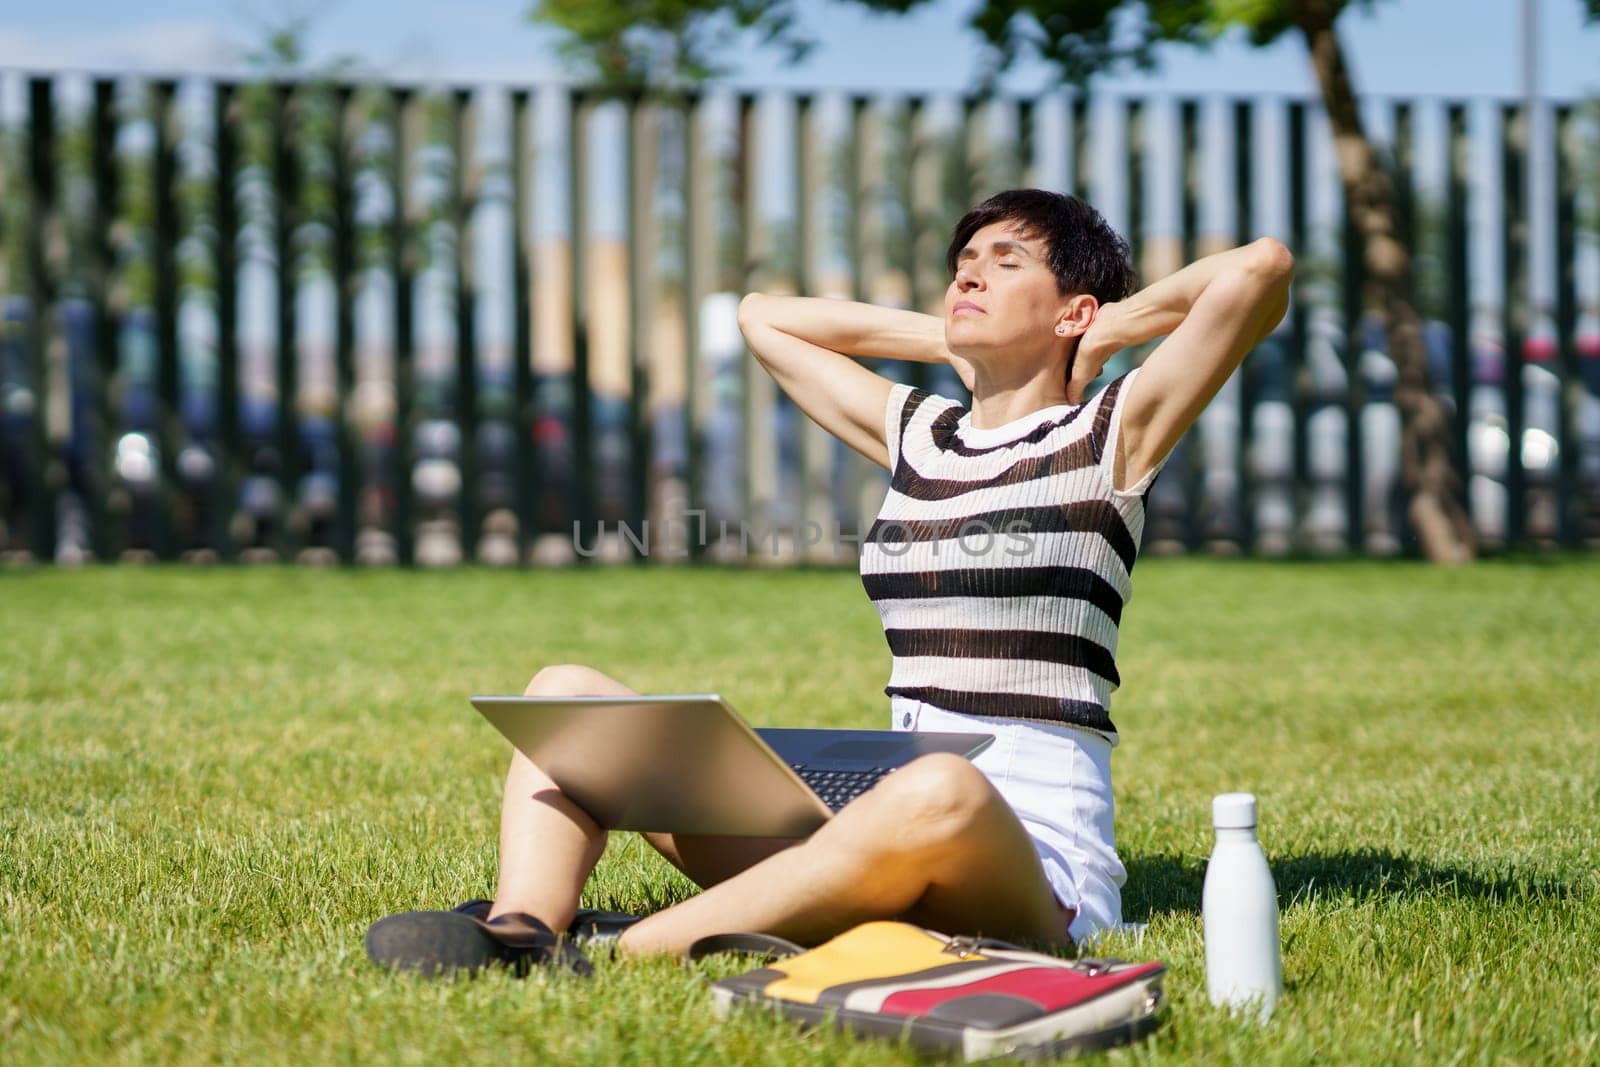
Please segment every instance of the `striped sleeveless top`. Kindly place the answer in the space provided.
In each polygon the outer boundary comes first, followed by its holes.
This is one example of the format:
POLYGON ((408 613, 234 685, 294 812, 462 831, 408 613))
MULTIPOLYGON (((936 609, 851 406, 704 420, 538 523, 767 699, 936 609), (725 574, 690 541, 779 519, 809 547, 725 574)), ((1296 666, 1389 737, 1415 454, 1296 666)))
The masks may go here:
POLYGON ((1138 369, 1113 380, 1084 404, 1047 407, 995 428, 973 428, 970 410, 957 401, 899 382, 890 391, 884 419, 892 483, 861 547, 860 572, 866 592, 880 614, 893 661, 886 692, 961 713, 1052 721, 1097 731, 1115 745, 1119 739, 1109 714, 1111 692, 1119 686, 1115 655, 1121 612, 1131 597, 1131 574, 1144 526, 1146 494, 1167 459, 1125 490, 1113 489, 1112 472, 1123 395, 1138 369))

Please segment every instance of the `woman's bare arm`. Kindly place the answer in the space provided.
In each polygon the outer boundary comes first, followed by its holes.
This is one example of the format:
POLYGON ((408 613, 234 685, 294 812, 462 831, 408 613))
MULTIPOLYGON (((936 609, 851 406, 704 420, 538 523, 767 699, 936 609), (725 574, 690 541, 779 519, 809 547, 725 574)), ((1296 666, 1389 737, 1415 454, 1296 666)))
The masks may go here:
MULTIPOLYGON (((1086 386, 1098 376, 1107 361, 1118 352, 1172 333, 1189 315, 1201 293, 1220 274, 1247 268, 1260 255, 1263 245, 1260 241, 1204 257, 1122 300, 1100 306, 1090 328, 1080 341, 1069 382, 1069 399, 1081 403, 1086 386)), ((1262 333, 1251 339, 1250 348, 1264 340, 1287 311, 1287 285, 1278 293, 1281 305, 1262 333)))
MULTIPOLYGON (((1171 450, 1251 349, 1272 332, 1286 313, 1294 270, 1294 257, 1280 242, 1267 238, 1199 260, 1117 305, 1106 305, 1113 312, 1089 350, 1089 364, 1074 368, 1068 395, 1080 400, 1083 388, 1113 351, 1166 333, 1170 334, 1145 360, 1136 385, 1126 397, 1115 467, 1121 472, 1117 485, 1133 484, 1171 450)), ((1084 341, 1101 325, 1098 315, 1084 341)))
POLYGON ((902 359, 919 362, 951 362, 961 374, 962 369, 944 347, 943 321, 933 316, 850 301, 750 293, 740 302, 739 325, 753 354, 790 398, 818 425, 883 467, 890 466, 883 418, 893 382, 863 367, 851 357, 902 359))

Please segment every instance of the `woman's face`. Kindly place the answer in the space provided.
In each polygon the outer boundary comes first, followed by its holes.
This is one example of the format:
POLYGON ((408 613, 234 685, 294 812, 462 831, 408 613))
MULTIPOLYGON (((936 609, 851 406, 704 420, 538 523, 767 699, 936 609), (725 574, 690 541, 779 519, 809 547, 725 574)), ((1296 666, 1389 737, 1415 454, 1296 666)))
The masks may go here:
POLYGON ((945 296, 945 343, 952 353, 968 358, 991 359, 1000 352, 1011 358, 1037 358, 1053 346, 1082 332, 1069 323, 1066 335, 1056 334, 1056 327, 1073 314, 1069 306, 1083 295, 1059 295, 1055 277, 1045 261, 1045 241, 1023 236, 1016 222, 1000 221, 978 229, 958 255, 956 273, 945 296))

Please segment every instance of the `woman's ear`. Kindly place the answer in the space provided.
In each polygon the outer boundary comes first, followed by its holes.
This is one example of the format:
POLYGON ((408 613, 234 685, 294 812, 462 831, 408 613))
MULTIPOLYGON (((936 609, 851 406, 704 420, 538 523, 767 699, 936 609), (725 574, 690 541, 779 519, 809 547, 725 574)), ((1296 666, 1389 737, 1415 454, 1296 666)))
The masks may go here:
POLYGON ((1058 316, 1054 329, 1055 336, 1062 338, 1080 337, 1091 326, 1099 306, 1096 298, 1088 293, 1073 295, 1058 316))

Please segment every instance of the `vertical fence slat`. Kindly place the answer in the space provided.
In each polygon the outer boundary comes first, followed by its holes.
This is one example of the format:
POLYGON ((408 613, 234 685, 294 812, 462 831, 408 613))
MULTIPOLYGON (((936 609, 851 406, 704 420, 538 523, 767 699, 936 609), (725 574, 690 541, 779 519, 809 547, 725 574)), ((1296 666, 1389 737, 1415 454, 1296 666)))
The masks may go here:
POLYGON ((633 379, 628 250, 625 229, 630 180, 628 115, 620 99, 595 100, 580 136, 586 174, 581 248, 584 264, 580 279, 586 359, 586 393, 590 418, 590 449, 596 522, 610 525, 600 543, 599 563, 627 562, 640 542, 627 539, 634 512, 631 465, 633 399, 630 393, 633 379))
POLYGON ((91 338, 81 268, 85 250, 76 213, 81 200, 82 161, 76 150, 84 127, 82 79, 62 77, 55 84, 52 178, 55 185, 54 209, 47 223, 47 286, 54 295, 47 321, 47 360, 50 378, 46 384, 46 427, 52 446, 55 469, 54 561, 73 565, 84 560, 88 550, 83 494, 87 491, 84 451, 92 439, 91 413, 85 410, 84 362, 90 357, 91 338))
MULTIPOLYGON (((1340 273, 1340 318, 1343 336, 1341 356, 1345 375, 1344 409, 1345 421, 1344 492, 1345 546, 1353 552, 1362 542, 1364 525, 1363 508, 1364 477, 1362 447, 1362 420, 1365 398, 1363 358, 1367 342, 1367 309, 1364 290, 1365 273, 1363 259, 1365 244, 1347 186, 1341 184, 1341 223, 1342 269, 1340 273)), ((1370 108, 1364 124, 1376 155, 1393 146, 1383 143, 1371 120, 1370 108)), ((1374 165, 1383 166, 1381 159, 1374 158, 1374 165)))
POLYGON ((1558 377, 1557 418, 1558 463, 1556 493, 1557 517, 1557 540, 1560 546, 1570 550, 1580 547, 1580 497, 1578 470, 1578 421, 1574 416, 1581 393, 1576 346, 1577 303, 1576 298, 1576 184, 1572 142, 1576 129, 1573 108, 1562 106, 1556 109, 1553 122, 1555 215, 1552 251, 1555 289, 1555 323, 1558 377))
POLYGON ((114 262, 110 231, 117 216, 117 187, 114 149, 117 125, 115 84, 106 78, 93 81, 90 119, 92 206, 89 258, 88 294, 93 306, 95 409, 95 440, 94 479, 89 491, 89 509, 94 556, 106 561, 115 557, 108 502, 114 475, 112 463, 119 425, 113 403, 113 387, 117 370, 117 346, 110 288, 114 262))
POLYGON ((1523 317, 1522 365, 1524 442, 1518 451, 1524 462, 1524 494, 1521 500, 1525 540, 1542 549, 1554 548, 1560 542, 1559 455, 1562 448, 1560 431, 1562 396, 1557 329, 1557 264, 1554 254, 1559 194, 1557 172, 1558 139, 1552 105, 1541 98, 1523 106, 1519 146, 1523 165, 1522 201, 1523 295, 1520 306, 1523 317))
POLYGON ((512 567, 522 560, 520 544, 522 525, 518 518, 519 491, 516 484, 517 451, 521 420, 517 397, 516 307, 520 300, 516 283, 516 263, 520 234, 516 227, 516 139, 511 117, 516 107, 512 94, 504 90, 485 90, 481 120, 480 204, 474 225, 482 244, 480 331, 480 508, 483 515, 479 559, 495 567, 512 567))
POLYGON ((944 260, 945 247, 956 219, 949 216, 958 206, 948 202, 945 186, 944 162, 946 134, 935 123, 938 117, 931 101, 919 98, 912 102, 908 121, 910 157, 907 173, 910 187, 906 198, 912 238, 911 307, 924 313, 943 316, 944 295, 949 282, 944 260))
MULTIPOLYGON (((1219 143, 1223 137, 1213 127, 1212 100, 1205 100, 1206 110, 1202 111, 1202 101, 1194 98, 1175 99, 1176 116, 1174 176, 1172 196, 1176 205, 1176 232, 1179 242, 1178 269, 1205 254, 1200 249, 1208 236, 1218 250, 1228 247, 1226 239, 1219 239, 1218 213, 1232 206, 1228 200, 1207 200, 1206 191, 1228 187, 1213 180, 1212 169, 1225 163, 1226 156, 1219 143), (1222 155, 1223 163, 1216 161, 1222 155)), ((1159 137, 1157 124, 1151 123, 1150 140, 1159 137)), ((1147 188, 1160 189, 1158 182, 1148 184, 1147 188)), ((1157 228, 1147 224, 1146 229, 1154 233, 1157 228)))
POLYGON ((26 461, 29 483, 27 494, 32 555, 41 562, 51 559, 54 554, 56 490, 61 472, 49 425, 52 402, 49 347, 54 337, 55 293, 51 285, 49 254, 50 225, 55 213, 55 124, 53 82, 47 78, 31 78, 28 82, 28 210, 26 260, 30 378, 33 401, 31 415, 31 458, 26 461))
MULTIPOLYGON (((810 94, 798 94, 792 98, 790 139, 786 147, 794 177, 789 206, 791 214, 788 268, 796 295, 815 296, 817 283, 814 200, 819 202, 823 184, 819 179, 814 100, 810 94)), ((796 510, 793 526, 797 534, 796 563, 825 562, 827 542, 811 539, 812 524, 826 532, 832 512, 830 482, 832 437, 807 418, 791 403, 793 430, 795 436, 796 510)))
POLYGON ((413 207, 412 184, 416 153, 420 143, 420 102, 410 90, 396 89, 389 94, 391 152, 389 181, 392 200, 389 247, 393 297, 394 331, 395 440, 394 445, 396 504, 394 519, 397 555, 403 565, 415 563, 414 494, 413 470, 414 402, 416 388, 413 291, 415 283, 417 237, 412 223, 413 207))
POLYGON ((185 440, 180 417, 180 365, 178 360, 176 250, 178 227, 176 195, 176 123, 174 111, 175 84, 163 80, 150 86, 149 109, 155 135, 153 150, 154 244, 151 250, 154 268, 154 304, 156 325, 158 418, 155 434, 160 458, 160 505, 155 525, 157 557, 164 560, 174 559, 180 550, 191 549, 190 531, 177 529, 174 505, 178 499, 177 455, 185 440))
MULTIPOLYGON (((1235 518, 1239 551, 1246 553, 1253 552, 1256 544, 1254 514, 1255 487, 1251 457, 1254 442, 1252 414, 1256 403, 1256 361, 1247 356, 1247 362, 1236 375, 1238 387, 1235 459, 1236 499, 1235 518)), ((1257 228, 1253 161, 1254 154, 1252 106, 1248 101, 1230 101, 1233 141, 1232 172, 1235 201, 1233 242, 1236 246, 1248 243, 1257 228)))
POLYGON ((1030 123, 1032 130, 1032 149, 1027 177, 1029 185, 1069 194, 1072 189, 1072 152, 1070 95, 1066 89, 1059 89, 1039 98, 1030 108, 1030 123))
POLYGON ((1594 179, 1600 166, 1600 107, 1586 106, 1574 115, 1574 166, 1580 162, 1589 169, 1574 179, 1578 198, 1574 209, 1580 224, 1571 232, 1576 245, 1572 259, 1576 297, 1575 347, 1577 372, 1571 395, 1577 429, 1576 438, 1566 444, 1583 451, 1579 469, 1580 544, 1591 550, 1600 548, 1600 186, 1594 179))
POLYGON ((217 559, 219 497, 217 487, 215 404, 216 400, 214 305, 211 286, 204 274, 215 223, 208 193, 215 179, 212 140, 207 119, 212 95, 208 86, 194 79, 176 87, 169 112, 172 171, 170 181, 172 216, 172 330, 177 402, 172 418, 174 482, 171 487, 172 510, 180 559, 205 563, 217 559))
MULTIPOLYGON (((1201 256, 1201 222, 1195 190, 1202 177, 1206 156, 1201 144, 1198 102, 1191 98, 1170 100, 1171 116, 1157 121, 1161 98, 1154 98, 1138 112, 1146 129, 1139 138, 1139 152, 1148 157, 1147 171, 1156 171, 1170 165, 1174 177, 1172 191, 1166 194, 1175 203, 1176 215, 1171 225, 1177 253, 1168 274, 1201 256), (1171 163, 1158 162, 1162 153, 1157 148, 1163 124, 1171 130, 1169 152, 1175 157, 1171 163)), ((1187 465, 1182 472, 1184 484, 1181 543, 1182 550, 1190 553, 1224 543, 1225 500, 1218 499, 1207 476, 1209 460, 1228 442, 1219 440, 1218 424, 1225 415, 1228 400, 1219 394, 1186 434, 1187 465)), ((1144 199, 1137 209, 1149 215, 1162 210, 1154 199, 1144 199)), ((1147 190, 1159 189, 1162 179, 1156 174, 1154 183, 1148 179, 1142 187, 1147 190)), ((1153 235, 1157 229, 1147 224, 1142 228, 1153 235)))
POLYGON ((1413 246, 1417 227, 1417 210, 1414 177, 1414 119, 1412 106, 1404 101, 1389 101, 1388 106, 1393 132, 1395 179, 1393 190, 1396 214, 1397 236, 1409 248, 1413 246))
POLYGON ((354 221, 352 155, 357 136, 353 128, 352 89, 340 86, 334 92, 334 113, 331 125, 332 235, 332 269, 335 292, 334 356, 337 394, 332 405, 337 453, 337 509, 333 547, 339 559, 347 563, 354 562, 357 530, 360 466, 357 461, 360 442, 351 413, 356 384, 353 308, 355 290, 358 280, 354 221))
POLYGON ((46 426, 53 447, 55 508, 54 560, 59 563, 80 563, 87 549, 82 497, 87 489, 83 451, 94 437, 84 404, 83 362, 90 356, 84 282, 77 273, 84 251, 75 214, 81 183, 81 160, 76 158, 75 141, 81 136, 84 119, 79 93, 80 79, 60 79, 55 84, 53 151, 54 210, 48 220, 47 257, 48 287, 54 296, 45 321, 50 377, 46 385, 46 426))
POLYGON ((529 92, 519 90, 511 92, 508 123, 512 241, 512 356, 513 362, 511 423, 514 434, 513 464, 514 494, 513 508, 517 519, 517 550, 519 563, 527 562, 535 528, 534 503, 537 498, 534 434, 532 336, 531 264, 534 253, 533 233, 532 144, 528 123, 532 122, 529 92))
POLYGON ((1307 250, 1311 269, 1304 376, 1308 412, 1306 431, 1308 454, 1307 504, 1301 526, 1305 549, 1324 556, 1348 550, 1349 512, 1348 506, 1350 421, 1352 381, 1350 372, 1353 337, 1347 322, 1354 279, 1351 273, 1349 214, 1330 117, 1323 106, 1308 108, 1306 147, 1307 250))
POLYGON ((878 189, 882 182, 881 156, 873 150, 879 139, 879 118, 866 97, 854 97, 851 105, 853 215, 852 230, 856 239, 852 248, 857 301, 871 301, 876 295, 874 287, 884 272, 881 205, 878 199, 878 189))
POLYGON ((596 180, 602 167, 621 178, 604 186, 609 201, 595 211, 596 219, 613 223, 596 234, 588 281, 591 295, 591 392, 597 402, 597 458, 603 463, 599 476, 611 499, 609 516, 617 525, 616 562, 629 562, 642 548, 639 520, 641 496, 636 492, 640 472, 633 461, 642 402, 638 361, 634 251, 632 200, 639 169, 632 132, 633 108, 626 98, 612 98, 607 104, 602 132, 608 133, 597 154, 596 180))
POLYGON ((240 221, 237 203, 238 159, 238 94, 233 84, 219 83, 213 101, 215 243, 213 247, 216 293, 218 382, 218 451, 215 476, 219 506, 219 556, 228 562, 236 558, 237 544, 231 534, 229 521, 236 498, 241 465, 239 402, 240 377, 239 366, 237 277, 239 265, 237 243, 240 221))
POLYGON ((1525 496, 1526 482, 1522 459, 1525 419, 1523 376, 1523 349, 1527 331, 1525 311, 1527 296, 1523 150, 1526 116, 1514 104, 1500 108, 1501 157, 1504 204, 1500 237, 1503 246, 1504 296, 1501 305, 1504 352, 1502 368, 1507 446, 1505 476, 1505 547, 1515 549, 1523 547, 1525 532, 1525 496))
POLYGON ((713 218, 705 220, 715 237, 715 294, 704 310, 704 354, 713 406, 706 458, 708 465, 708 508, 718 520, 716 555, 717 560, 744 561, 748 555, 744 538, 737 536, 737 523, 749 515, 748 476, 750 463, 745 400, 748 394, 747 377, 753 370, 745 345, 732 320, 739 292, 746 288, 746 227, 744 219, 744 138, 740 99, 722 92, 716 98, 715 123, 709 128, 715 137, 713 192, 719 208, 713 218), (734 536, 725 538, 722 527, 724 520, 735 523, 734 536))
MULTIPOLYGON (((739 518, 749 521, 752 534, 765 534, 775 515, 777 487, 777 450, 774 430, 775 384, 751 359, 741 360, 742 400, 742 443, 746 512, 739 518)), ((738 99, 738 138, 739 166, 737 214, 741 222, 742 269, 735 291, 758 289, 771 274, 767 259, 771 246, 764 217, 761 184, 765 179, 759 131, 761 112, 756 96, 742 92, 738 99)), ((777 562, 774 547, 765 537, 752 537, 748 547, 740 546, 753 563, 777 562)))
POLYGON ((569 244, 568 249, 571 265, 571 303, 573 367, 573 392, 576 399, 572 414, 576 479, 574 487, 576 502, 576 519, 584 530, 598 530, 598 513, 594 481, 597 468, 593 456, 592 382, 588 303, 591 296, 588 284, 588 192, 589 170, 587 135, 592 104, 575 92, 569 100, 567 131, 569 244))
MULTIPOLYGON (((299 438, 299 362, 296 342, 297 334, 294 234, 297 224, 298 175, 292 138, 294 98, 291 85, 277 85, 272 102, 272 160, 274 265, 276 274, 276 383, 276 436, 279 482, 288 519, 297 509, 297 489, 301 473, 299 438)), ((278 525, 278 557, 291 559, 295 548, 290 534, 291 522, 285 521, 278 525)))
POLYGON ((24 309, 29 289, 27 211, 30 185, 26 151, 19 143, 20 133, 10 122, 12 92, 23 85, 21 77, 9 72, 0 72, 0 401, 0 489, 0 560, 19 560, 31 554, 30 503, 31 481, 35 468, 31 454, 31 432, 24 406, 32 404, 29 366, 31 357, 24 309))
POLYGON ((479 363, 476 324, 476 271, 473 220, 481 186, 477 163, 478 103, 468 91, 456 91, 450 95, 451 127, 453 132, 451 178, 448 200, 448 212, 455 239, 454 273, 455 375, 452 414, 461 436, 457 456, 461 487, 457 502, 462 556, 466 560, 475 559, 480 527, 478 412, 479 363))
POLYGON ((527 135, 534 152, 529 175, 532 250, 528 283, 531 288, 533 392, 532 410, 536 468, 532 560, 537 566, 557 565, 572 561, 577 543, 573 523, 582 517, 575 472, 578 461, 576 431, 583 406, 575 365, 574 277, 577 237, 571 212, 577 193, 572 189, 571 126, 574 111, 567 91, 550 88, 537 91, 528 104, 535 115, 527 135))
MULTIPOLYGON (((1164 94, 1145 105, 1130 99, 1107 115, 1125 126, 1124 155, 1127 178, 1127 215, 1120 230, 1130 241, 1133 259, 1143 284, 1148 285, 1177 271, 1188 257, 1193 237, 1186 203, 1190 169, 1194 158, 1187 104, 1164 94)), ((1192 427, 1174 447, 1165 472, 1151 490, 1145 544, 1153 554, 1174 554, 1196 548, 1199 486, 1196 458, 1202 434, 1192 427)), ((1120 371, 1108 367, 1097 384, 1102 384, 1120 371)), ((1136 357, 1143 362, 1151 346, 1145 345, 1136 357)))
MULTIPOLYGON (((851 272, 854 282, 856 300, 877 303, 892 303, 892 295, 884 288, 889 279, 882 187, 887 179, 882 150, 884 115, 871 98, 858 94, 850 100, 851 190, 851 230, 855 238, 851 245, 851 272)), ((863 537, 874 518, 881 509, 889 484, 888 472, 880 471, 863 459, 851 459, 856 512, 860 518, 863 537)), ((901 361, 879 361, 872 369, 898 382, 909 381, 909 367, 901 361)))
POLYGON ((1470 164, 1470 148, 1466 107, 1459 103, 1451 103, 1446 112, 1447 220, 1446 285, 1450 339, 1451 382, 1453 396, 1452 453, 1460 479, 1458 486, 1459 504, 1470 510, 1470 482, 1472 474, 1468 438, 1471 417, 1470 404, 1473 371, 1471 363, 1471 295, 1468 214, 1468 168, 1470 164))
POLYGON ((407 477, 412 478, 414 560, 419 567, 446 566, 461 560, 460 499, 464 487, 459 477, 460 436, 452 415, 459 344, 455 329, 453 175, 456 161, 452 146, 456 128, 452 112, 453 96, 448 90, 419 89, 408 112, 407 232, 412 254, 412 281, 405 298, 414 305, 413 330, 411 453, 407 462, 407 477))
MULTIPOLYGON (((959 128, 960 164, 957 181, 953 183, 959 187, 958 198, 967 205, 979 202, 993 192, 985 166, 982 137, 984 101, 978 95, 967 94, 961 101, 959 128)), ((881 148, 887 136, 879 132, 880 154, 889 155, 881 148)))
POLYGON ((1036 139, 1039 131, 1036 122, 1038 103, 1034 98, 1021 98, 1012 102, 1015 118, 1015 142, 1011 162, 1011 184, 1015 187, 1040 187, 1038 182, 1033 180, 1034 166, 1040 147, 1036 139))
MULTIPOLYGON (((1367 406, 1362 411, 1362 473, 1366 483, 1363 491, 1365 529, 1351 547, 1376 555, 1394 555, 1414 539, 1407 522, 1404 509, 1396 506, 1401 473, 1399 461, 1400 437, 1399 416, 1395 406, 1395 391, 1400 371, 1386 336, 1383 349, 1387 360, 1376 379, 1364 373, 1367 406)), ((1418 234, 1423 224, 1432 226, 1426 218, 1420 226, 1417 199, 1417 125, 1411 105, 1399 101, 1390 106, 1394 130, 1397 236, 1407 251, 1410 271, 1406 283, 1418 330, 1418 348, 1429 390, 1439 393, 1429 361, 1429 328, 1418 280, 1418 234)), ((1380 311, 1376 306, 1366 308, 1364 329, 1381 332, 1380 311)))
POLYGON ((1068 140, 1069 149, 1068 172, 1071 184, 1070 191, 1079 198, 1087 198, 1090 178, 1088 153, 1089 133, 1089 99, 1086 93, 1074 93, 1070 100, 1068 140))
MULTIPOLYGON (((1282 556, 1292 548, 1294 516, 1295 460, 1293 405, 1294 380, 1290 363, 1290 345, 1308 272, 1302 262, 1284 321, 1265 339, 1246 365, 1253 397, 1244 415, 1254 445, 1246 461, 1252 480, 1249 508, 1253 550, 1265 556, 1282 556)), ((1250 175, 1253 216, 1249 236, 1271 236, 1299 251, 1291 222, 1290 105, 1277 99, 1255 103, 1251 108, 1250 142, 1253 147, 1250 175)))
MULTIPOLYGON (((1087 100, 1084 120, 1078 128, 1084 133, 1079 157, 1083 166, 1085 196, 1098 210, 1112 228, 1136 242, 1137 232, 1130 224, 1129 192, 1137 186, 1136 175, 1130 165, 1127 122, 1127 100, 1107 94, 1098 94, 1087 100)), ((1134 247, 1134 262, 1139 263, 1139 249, 1134 247)))
POLYGON ((1503 303, 1505 298, 1503 164, 1501 109, 1497 101, 1479 98, 1471 101, 1466 140, 1465 172, 1469 183, 1468 247, 1470 291, 1469 354, 1471 375, 1466 414, 1466 466, 1469 513, 1484 551, 1502 550, 1506 542, 1504 487, 1505 440, 1496 443, 1496 433, 1504 437, 1504 370, 1503 303))
POLYGON ((647 220, 640 255, 649 288, 642 301, 639 322, 644 365, 649 372, 645 389, 647 420, 643 442, 647 452, 639 463, 647 479, 646 512, 657 519, 664 562, 681 563, 694 551, 687 510, 694 505, 689 494, 693 310, 683 256, 688 238, 684 205, 687 188, 687 115, 680 100, 657 100, 641 120, 641 131, 648 154, 647 179, 640 183, 642 209, 647 220))
MULTIPOLYGON (((922 310, 922 291, 918 288, 917 239, 917 131, 922 121, 923 104, 922 97, 898 100, 894 109, 894 164, 887 193, 893 197, 894 210, 900 226, 891 239, 890 257, 899 287, 899 304, 909 310, 922 310)), ((905 363, 914 381, 925 389, 934 389, 934 367, 924 363, 905 363)))
POLYGON ((705 97, 691 93, 684 103, 685 155, 682 256, 685 331, 688 367, 686 388, 688 412, 687 455, 687 496, 690 508, 699 512, 702 521, 690 531, 690 559, 703 560, 710 541, 703 521, 707 515, 706 443, 711 412, 710 377, 702 351, 706 338, 701 319, 715 270, 715 239, 711 229, 712 212, 711 173, 704 118, 705 97))
MULTIPOLYGON (((817 235, 826 202, 824 191, 827 187, 825 141, 818 131, 818 110, 812 97, 806 94, 797 99, 794 116, 793 154, 795 163, 794 219, 795 246, 794 265, 796 292, 808 296, 819 296, 819 260, 821 243, 817 235)), ((802 474, 800 519, 802 562, 826 563, 835 561, 838 542, 830 538, 834 517, 832 478, 835 439, 809 418, 796 418, 801 438, 800 467, 802 474), (813 528, 821 533, 815 542, 809 538, 813 528)))
MULTIPOLYGON (((1297 532, 1306 509, 1305 487, 1308 480, 1307 420, 1308 412, 1305 381, 1309 304, 1305 285, 1295 286, 1290 308, 1291 322, 1287 376, 1292 415, 1293 437, 1293 523, 1290 529, 1297 532)), ((1298 102, 1290 104, 1288 117, 1289 245, 1296 249, 1305 249, 1307 233, 1306 178, 1306 106, 1298 102)))
MULTIPOLYGON (((1184 263, 1226 250, 1237 244, 1240 182, 1235 147, 1238 119, 1228 101, 1214 95, 1201 101, 1184 101, 1181 108, 1182 143, 1188 159, 1183 197, 1184 263)), ((1241 511, 1239 446, 1241 417, 1240 396, 1245 371, 1230 376, 1201 417, 1198 425, 1202 447, 1197 479, 1199 509, 1191 543, 1217 555, 1237 553, 1240 539, 1241 511)))
POLYGON ((626 101, 623 138, 625 184, 622 199, 626 216, 623 228, 627 269, 628 448, 627 453, 627 520, 634 530, 641 531, 642 553, 649 554, 656 546, 642 539, 651 510, 652 490, 652 425, 661 398, 655 392, 657 377, 648 363, 649 341, 657 305, 654 263, 658 226, 651 203, 657 169, 657 152, 653 134, 657 127, 655 106, 634 95, 626 101))
MULTIPOLYGON (((1124 98, 1114 102, 1120 106, 1108 107, 1106 112, 1111 128, 1119 130, 1120 135, 1115 142, 1119 154, 1111 164, 1114 172, 1112 180, 1121 209, 1113 209, 1120 221, 1112 225, 1130 242, 1133 263, 1142 270, 1147 261, 1150 236, 1141 222, 1150 212, 1146 186, 1147 174, 1159 173, 1160 167, 1149 162, 1145 133, 1152 107, 1137 98, 1124 98)), ((1172 131, 1174 140, 1161 147, 1174 151, 1177 159, 1183 158, 1181 145, 1176 141, 1181 135, 1175 127, 1172 131)), ((1104 189, 1096 195, 1103 197, 1107 193, 1104 189)))
POLYGON ((174 478, 170 490, 179 558, 199 563, 218 559, 220 497, 216 453, 216 422, 208 408, 216 402, 214 306, 196 269, 214 235, 213 199, 200 190, 216 180, 212 141, 202 97, 205 85, 194 82, 173 88, 163 104, 168 182, 158 181, 158 247, 171 253, 165 280, 158 283, 157 321, 164 316, 163 300, 170 300, 170 318, 159 327, 172 346, 174 404, 170 419, 174 478), (170 240, 162 235, 162 212, 170 221, 170 240))
MULTIPOLYGON (((1163 123, 1171 129, 1170 151, 1174 176, 1172 191, 1166 194, 1174 203, 1176 212, 1172 225, 1177 254, 1168 274, 1202 256, 1203 226, 1197 191, 1206 180, 1207 147, 1201 139, 1209 133, 1201 128, 1200 102, 1190 97, 1170 99, 1171 117, 1157 120, 1161 98, 1152 98, 1137 111, 1144 129, 1139 139, 1139 152, 1148 159, 1146 169, 1152 171, 1169 164, 1158 163, 1162 152, 1156 148, 1163 123)), ((1219 393, 1186 434, 1187 467, 1184 471, 1181 547, 1187 554, 1208 549, 1219 551, 1225 542, 1226 498, 1208 476, 1210 460, 1229 446, 1231 435, 1219 434, 1219 426, 1226 415, 1229 398, 1219 393)), ((1151 215, 1161 209, 1154 199, 1144 199, 1137 210, 1151 215)), ((1142 187, 1149 192, 1160 188, 1161 178, 1155 175, 1155 181, 1147 180, 1142 187)), ((1226 244, 1213 238, 1212 247, 1220 250, 1226 244)), ((1147 223, 1143 229, 1152 235, 1158 231, 1147 223)))

